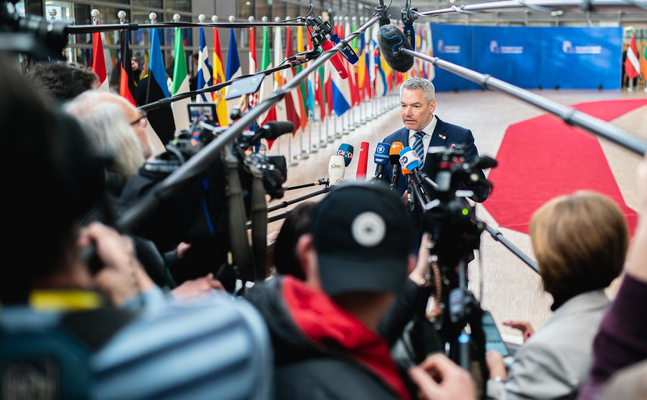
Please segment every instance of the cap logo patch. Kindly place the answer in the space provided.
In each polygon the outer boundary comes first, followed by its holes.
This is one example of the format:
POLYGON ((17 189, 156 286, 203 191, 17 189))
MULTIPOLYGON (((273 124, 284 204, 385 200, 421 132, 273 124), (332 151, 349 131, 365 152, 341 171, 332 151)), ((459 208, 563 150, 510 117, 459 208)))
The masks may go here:
POLYGON ((359 244, 365 247, 373 247, 381 243, 385 236, 386 232, 386 225, 383 219, 376 212, 365 212, 358 215, 353 221, 351 227, 351 232, 354 240, 359 244))

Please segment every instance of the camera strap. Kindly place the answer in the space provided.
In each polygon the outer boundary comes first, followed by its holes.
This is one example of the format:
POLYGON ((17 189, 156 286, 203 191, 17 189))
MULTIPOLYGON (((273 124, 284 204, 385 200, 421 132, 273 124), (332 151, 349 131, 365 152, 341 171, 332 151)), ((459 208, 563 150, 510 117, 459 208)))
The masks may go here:
POLYGON ((256 265, 255 274, 256 279, 262 279, 266 276, 267 250, 267 213, 266 194, 263 182, 263 176, 261 170, 249 164, 249 170, 253 177, 252 185, 251 204, 252 242, 252 248, 256 265))
POLYGON ((227 181, 227 190, 229 217, 229 228, 230 242, 234 260, 239 272, 239 278, 244 281, 254 281, 254 274, 253 255, 248 241, 246 225, 247 220, 242 193, 242 188, 238 173, 238 161, 227 145, 224 150, 225 156, 225 164, 228 170, 227 181))

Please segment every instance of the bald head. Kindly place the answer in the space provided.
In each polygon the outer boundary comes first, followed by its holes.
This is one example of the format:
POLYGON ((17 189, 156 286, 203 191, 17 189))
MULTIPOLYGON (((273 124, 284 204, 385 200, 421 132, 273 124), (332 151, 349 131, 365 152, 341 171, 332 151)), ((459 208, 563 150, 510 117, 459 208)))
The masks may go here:
POLYGON ((122 111, 127 121, 132 128, 140 142, 144 158, 149 158, 152 154, 152 147, 146 134, 145 127, 148 122, 145 115, 124 98, 114 93, 93 90, 84 93, 75 99, 68 109, 70 113, 79 117, 86 113, 91 113, 95 108, 107 103, 117 105, 122 111))

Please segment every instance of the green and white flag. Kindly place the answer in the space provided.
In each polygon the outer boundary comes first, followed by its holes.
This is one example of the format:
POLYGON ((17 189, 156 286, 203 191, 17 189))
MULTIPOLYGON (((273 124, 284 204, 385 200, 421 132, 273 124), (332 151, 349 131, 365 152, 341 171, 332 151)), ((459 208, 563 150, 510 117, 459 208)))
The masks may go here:
MULTIPOLYGON (((189 78, 185 54, 183 44, 181 29, 176 27, 175 34, 175 49, 174 66, 172 92, 173 96, 190 91, 189 78)), ((191 100, 189 97, 172 103, 172 107, 176 130, 189 129, 190 123, 187 107, 191 100)))

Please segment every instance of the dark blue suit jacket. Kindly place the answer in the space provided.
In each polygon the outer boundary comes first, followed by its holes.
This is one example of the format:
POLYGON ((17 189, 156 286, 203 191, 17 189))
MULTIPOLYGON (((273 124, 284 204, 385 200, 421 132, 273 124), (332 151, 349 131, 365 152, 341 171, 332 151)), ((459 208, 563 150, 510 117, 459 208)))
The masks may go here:
MULTIPOLYGON (((431 138, 430 147, 435 146, 441 146, 450 147, 451 144, 464 144, 466 147, 466 161, 469 162, 478 156, 478 151, 474 143, 474 138, 471 131, 462 127, 445 122, 436 116, 437 122, 431 138)), ((409 144, 409 130, 405 127, 393 133, 385 138, 383 142, 391 144, 394 142, 400 142, 405 146, 411 147, 413 143, 409 144)), ((487 197, 489 193, 489 188, 483 187, 473 196, 473 200, 483 202, 487 197)), ((400 173, 397 190, 402 196, 407 188, 406 179, 400 173)), ((392 167, 389 162, 385 169, 386 171, 385 176, 390 184, 392 172, 392 167)), ((425 156, 425 161, 421 167, 429 176, 429 168, 425 156)), ((483 172, 479 171, 483 178, 484 178, 483 172)))

